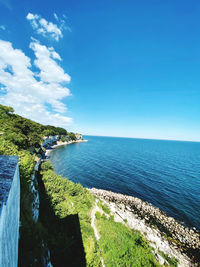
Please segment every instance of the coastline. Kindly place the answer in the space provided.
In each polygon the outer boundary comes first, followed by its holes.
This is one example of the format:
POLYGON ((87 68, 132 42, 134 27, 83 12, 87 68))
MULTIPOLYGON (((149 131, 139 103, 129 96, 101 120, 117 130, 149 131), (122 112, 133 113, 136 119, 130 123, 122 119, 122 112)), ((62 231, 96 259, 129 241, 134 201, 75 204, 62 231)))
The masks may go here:
POLYGON ((147 239, 155 251, 155 255, 162 262, 162 258, 159 254, 159 251, 169 255, 171 257, 175 257, 179 262, 179 266, 199 266, 200 240, 200 234, 197 232, 182 225, 173 218, 168 216, 159 209, 146 202, 145 202, 138 198, 95 188, 88 189, 93 195, 101 199, 110 209, 114 217, 115 221, 122 222, 132 229, 137 230, 147 239))
POLYGON ((56 145, 52 145, 51 148, 52 149, 46 149, 45 156, 49 156, 52 150, 58 147, 67 145, 75 143, 88 142, 88 140, 84 139, 82 140, 71 141, 65 142, 57 141, 57 144, 56 145))
MULTIPOLYGON (((149 243, 153 250, 154 255, 161 264, 165 264, 165 260, 161 255, 161 253, 167 254, 170 258, 174 257, 179 261, 178 266, 182 267, 191 266, 200 266, 200 233, 194 230, 184 226, 173 218, 166 215, 163 211, 144 201, 138 198, 108 191, 94 188, 90 189, 87 188, 90 192, 92 194, 104 202, 110 209, 115 221, 126 224, 130 228, 139 231, 149 243)), ((75 143, 88 142, 88 140, 79 140, 75 141, 63 142, 58 141, 56 145, 51 146, 51 149, 47 149, 45 155, 48 157, 52 150, 58 147, 75 143)))

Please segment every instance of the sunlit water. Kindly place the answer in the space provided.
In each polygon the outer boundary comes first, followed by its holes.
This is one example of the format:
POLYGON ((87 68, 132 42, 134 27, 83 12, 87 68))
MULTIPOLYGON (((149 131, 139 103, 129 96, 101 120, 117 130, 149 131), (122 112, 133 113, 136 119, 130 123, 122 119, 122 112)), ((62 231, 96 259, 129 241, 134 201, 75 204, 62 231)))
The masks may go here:
POLYGON ((151 140, 124 138, 99 137, 87 136, 88 142, 74 144, 57 148, 51 152, 51 160, 54 166, 56 173, 67 177, 73 181, 81 183, 84 187, 95 187, 138 197, 153 204, 180 221, 191 227, 195 227, 200 230, 200 143, 196 142, 165 141, 161 140, 151 140))

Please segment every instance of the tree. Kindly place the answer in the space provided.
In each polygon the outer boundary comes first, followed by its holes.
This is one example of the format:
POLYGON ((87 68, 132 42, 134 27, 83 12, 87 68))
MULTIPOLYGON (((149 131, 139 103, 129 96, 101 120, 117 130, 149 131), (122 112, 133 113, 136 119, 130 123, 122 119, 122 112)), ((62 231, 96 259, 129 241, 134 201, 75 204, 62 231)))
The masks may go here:
POLYGON ((71 140, 74 141, 76 140, 76 137, 74 133, 73 132, 69 132, 68 135, 71 140))
POLYGON ((2 115, 6 115, 11 114, 15 111, 14 110, 12 107, 6 106, 0 104, 0 117, 2 115))

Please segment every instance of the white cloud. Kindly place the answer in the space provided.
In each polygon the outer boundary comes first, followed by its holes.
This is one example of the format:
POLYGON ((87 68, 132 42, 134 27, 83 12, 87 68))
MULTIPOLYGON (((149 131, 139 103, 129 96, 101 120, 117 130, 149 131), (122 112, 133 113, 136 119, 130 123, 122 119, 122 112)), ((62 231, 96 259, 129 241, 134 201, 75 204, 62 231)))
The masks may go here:
POLYGON ((0 29, 3 30, 7 29, 6 28, 4 25, 0 25, 0 29))
POLYGON ((28 14, 26 18, 29 20, 39 19, 39 17, 36 13, 36 15, 29 13, 28 14))
POLYGON ((55 60, 56 59, 61 60, 60 56, 59 54, 55 52, 53 48, 48 48, 45 46, 35 41, 34 41, 30 43, 30 48, 34 51, 36 58, 34 62, 35 66, 36 66, 41 70, 39 76, 43 82, 54 83, 70 82, 70 76, 64 72, 64 70, 59 66, 55 60))
MULTIPOLYGON (((58 41, 60 37, 61 38, 63 37, 62 30, 63 28, 62 23, 60 27, 58 25, 48 21, 37 14, 28 13, 27 17, 26 15, 27 20, 29 20, 34 30, 36 30, 37 33, 42 35, 45 37, 50 37, 58 41)), ((58 19, 57 15, 55 13, 53 16, 58 19), (56 17, 55 16, 56 15, 56 17)))
POLYGON ((36 58, 34 64, 37 69, 37 74, 31 70, 32 67, 30 59, 21 50, 13 48, 11 43, 6 41, 0 40, 0 91, 4 91, 1 101, 1 104, 13 106, 16 112, 21 115, 37 121, 41 123, 66 127, 72 123, 72 119, 61 114, 66 112, 66 107, 62 101, 64 97, 70 96, 70 92, 68 88, 66 88, 65 84, 70 81, 70 77, 58 64, 55 60, 61 60, 60 56, 55 52, 54 48, 47 48, 46 46, 42 45, 36 40, 32 39, 30 47, 34 52, 36 58))
POLYGON ((58 22, 59 19, 56 13, 54 13, 54 17, 58 22))

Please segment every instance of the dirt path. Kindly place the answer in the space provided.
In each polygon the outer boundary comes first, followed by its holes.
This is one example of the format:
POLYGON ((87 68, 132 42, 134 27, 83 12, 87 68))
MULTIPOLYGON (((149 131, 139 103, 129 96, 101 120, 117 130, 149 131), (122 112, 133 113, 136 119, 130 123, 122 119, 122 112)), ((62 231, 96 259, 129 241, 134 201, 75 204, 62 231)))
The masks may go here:
MULTIPOLYGON (((155 229, 146 224, 145 220, 138 217, 129 207, 122 203, 116 203, 108 200, 103 197, 111 193, 104 190, 94 189, 90 189, 90 192, 101 199, 109 208, 111 212, 114 216, 114 221, 122 223, 127 225, 131 229, 138 230, 155 250, 155 255, 160 264, 163 264, 164 260, 159 254, 159 250, 166 254, 168 254, 170 258, 175 257, 179 261, 178 266, 181 267, 186 267, 191 266, 190 259, 184 254, 179 251, 176 247, 171 245, 166 238, 163 237, 158 229, 155 229), (98 195, 98 192, 104 192, 104 195, 98 195)), ((113 193, 112 194, 117 196, 119 194, 113 193)))
MULTIPOLYGON (((95 237, 97 241, 98 242, 100 238, 100 234, 99 236, 94 220, 95 222, 95 215, 97 211, 101 213, 102 213, 102 211, 97 205, 97 201, 98 203, 97 199, 94 207, 91 213, 91 225, 94 231, 95 237)), ((100 257, 101 262, 103 267, 106 267, 104 263, 104 261, 102 257, 100 257)))

